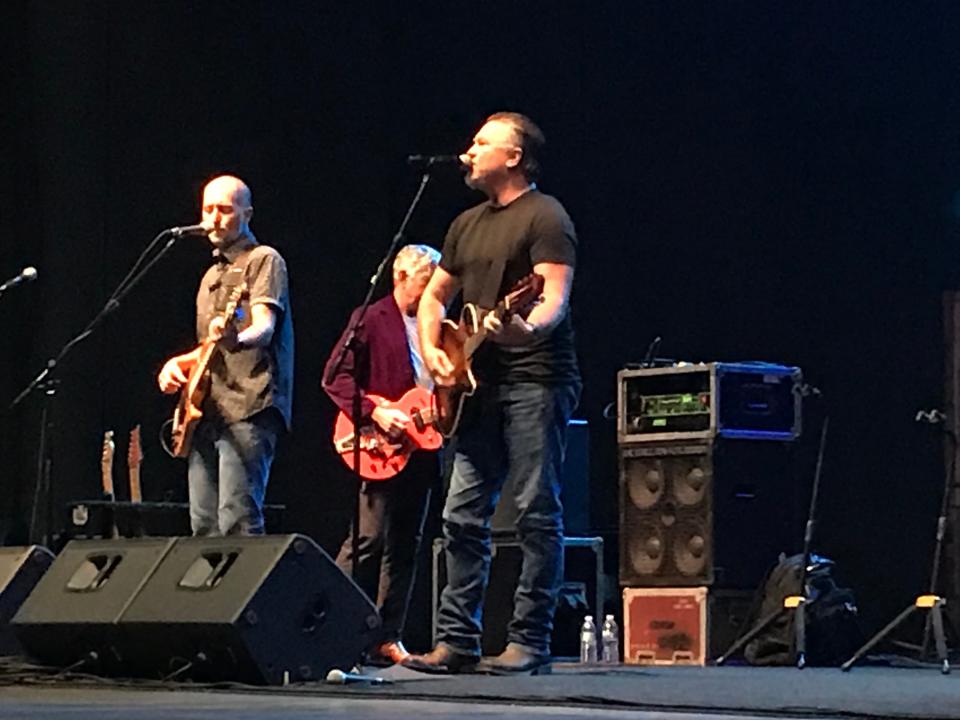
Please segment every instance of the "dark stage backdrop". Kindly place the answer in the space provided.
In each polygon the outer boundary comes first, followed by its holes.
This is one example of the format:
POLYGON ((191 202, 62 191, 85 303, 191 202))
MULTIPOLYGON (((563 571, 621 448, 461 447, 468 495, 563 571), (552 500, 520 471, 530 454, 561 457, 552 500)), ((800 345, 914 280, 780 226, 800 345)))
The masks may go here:
MULTIPOLYGON (((9 0, 1 9, 0 275, 36 264, 41 280, 3 296, 0 388, 4 404, 91 318, 149 240, 164 227, 198 221, 199 191, 217 172, 236 172, 253 187, 257 236, 280 249, 290 266, 297 345, 295 433, 282 445, 268 499, 288 505, 288 529, 307 532, 332 551, 345 531, 352 483, 328 447, 333 408, 317 387, 323 362, 402 216, 419 176, 403 164, 406 153, 459 152, 489 112, 519 109, 541 122, 550 143, 542 188, 565 202, 583 244, 573 303, 586 385, 580 415, 591 422, 594 521, 600 531, 614 530, 617 476, 613 427, 600 417, 622 363, 639 360, 653 336, 663 336, 661 355, 690 360, 766 360, 798 365, 827 396, 832 416, 817 548, 838 561, 873 627, 925 587, 942 474, 939 439, 913 423, 915 410, 942 402, 940 292, 955 285, 960 145, 957 132, 960 7, 952 3, 845 2, 607 3, 82 2, 9 0)), ((101 433, 111 427, 122 437, 138 421, 146 438, 146 499, 185 498, 183 464, 165 457, 155 439, 172 403, 156 391, 154 377, 163 359, 192 345, 193 293, 209 257, 203 240, 183 240, 107 322, 63 362, 55 411, 54 480, 57 503, 97 495, 101 433)), ((3 417, 1 509, 5 532, 15 537, 31 511, 40 396, 3 417)), ((408 240, 439 245, 449 220, 477 199, 454 174, 439 174, 410 227, 408 240)))

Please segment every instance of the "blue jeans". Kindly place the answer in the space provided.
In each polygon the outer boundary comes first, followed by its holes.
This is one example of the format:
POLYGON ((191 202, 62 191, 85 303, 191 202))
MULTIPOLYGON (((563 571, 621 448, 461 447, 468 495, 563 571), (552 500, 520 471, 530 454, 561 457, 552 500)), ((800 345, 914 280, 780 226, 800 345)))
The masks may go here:
POLYGON ((579 385, 547 386, 533 382, 482 387, 468 400, 457 443, 453 472, 443 513, 447 583, 442 593, 437 624, 438 640, 463 654, 480 655, 482 628, 482 602, 489 575, 491 552, 490 520, 505 479, 511 479, 518 511, 517 532, 522 554, 522 568, 514 598, 514 614, 508 627, 507 640, 533 653, 548 655, 558 591, 562 582, 563 524, 560 490, 567 423, 579 399, 579 385))
POLYGON ((263 505, 269 473, 283 421, 276 410, 269 408, 245 420, 227 425, 215 420, 203 420, 196 431, 188 461, 188 475, 191 527, 194 536, 235 535, 255 535, 264 534, 263 505))

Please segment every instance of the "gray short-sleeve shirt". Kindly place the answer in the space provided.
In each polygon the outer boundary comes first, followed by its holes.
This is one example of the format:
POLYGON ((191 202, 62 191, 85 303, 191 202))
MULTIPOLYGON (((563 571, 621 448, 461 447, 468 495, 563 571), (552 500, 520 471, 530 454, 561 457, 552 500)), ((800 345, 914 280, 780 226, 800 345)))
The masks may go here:
POLYGON ((210 361, 210 391, 203 410, 208 417, 221 419, 228 424, 245 419, 271 406, 280 412, 288 429, 291 419, 294 341, 286 264, 281 255, 271 247, 257 244, 253 237, 242 240, 218 256, 218 261, 208 269, 201 281, 197 296, 197 339, 202 342, 206 337, 211 320, 224 313, 233 291, 242 281, 247 283, 236 314, 236 329, 243 330, 251 324, 250 308, 252 304, 264 303, 270 305, 277 313, 276 325, 270 345, 262 348, 247 348, 230 351, 220 348, 210 361))

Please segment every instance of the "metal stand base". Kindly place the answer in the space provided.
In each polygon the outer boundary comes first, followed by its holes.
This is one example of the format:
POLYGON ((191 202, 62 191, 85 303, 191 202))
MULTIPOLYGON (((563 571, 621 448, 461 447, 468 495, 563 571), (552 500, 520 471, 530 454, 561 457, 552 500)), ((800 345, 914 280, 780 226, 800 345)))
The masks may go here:
POLYGON ((781 608, 763 618, 749 631, 738 639, 726 652, 715 660, 715 664, 719 666, 724 664, 728 659, 738 653, 751 641, 763 632, 766 628, 789 612, 794 612, 794 646, 796 654, 796 665, 798 669, 803 669, 806 664, 806 644, 805 607, 809 602, 804 596, 788 596, 784 600, 781 608))
POLYGON ((937 657, 941 665, 941 673, 950 674, 950 667, 943 623, 942 609, 946 604, 946 599, 937 595, 929 594, 918 596, 913 604, 909 606, 879 632, 864 644, 851 658, 841 665, 841 670, 849 672, 853 665, 898 627, 917 610, 928 610, 934 636, 937 657))

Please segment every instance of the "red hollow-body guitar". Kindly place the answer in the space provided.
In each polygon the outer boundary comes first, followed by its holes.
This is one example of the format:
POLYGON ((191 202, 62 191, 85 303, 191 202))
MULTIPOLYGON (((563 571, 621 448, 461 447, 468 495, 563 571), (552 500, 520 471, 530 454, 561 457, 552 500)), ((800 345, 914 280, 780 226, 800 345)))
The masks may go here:
POLYGON ((449 319, 442 320, 438 345, 447 355, 454 367, 452 384, 443 386, 437 385, 434 390, 434 402, 437 414, 436 423, 443 436, 449 438, 456 432, 465 400, 475 392, 477 385, 471 366, 473 355, 488 336, 482 320, 489 314, 494 314, 505 324, 513 314, 521 313, 539 300, 544 284, 543 276, 532 273, 519 281, 507 295, 491 310, 483 310, 470 303, 464 305, 459 324, 449 319))
MULTIPOLYGON (((371 393, 365 396, 379 406, 400 410, 411 419, 403 433, 397 437, 391 437, 371 420, 360 428, 360 477, 370 481, 382 481, 394 477, 406 466, 412 453, 417 450, 438 450, 442 444, 443 438, 435 426, 431 392, 424 387, 414 387, 397 400, 392 402, 371 393)), ((354 425, 348 414, 342 411, 338 414, 334 431, 334 447, 345 463, 353 469, 353 451, 355 438, 354 425)))

